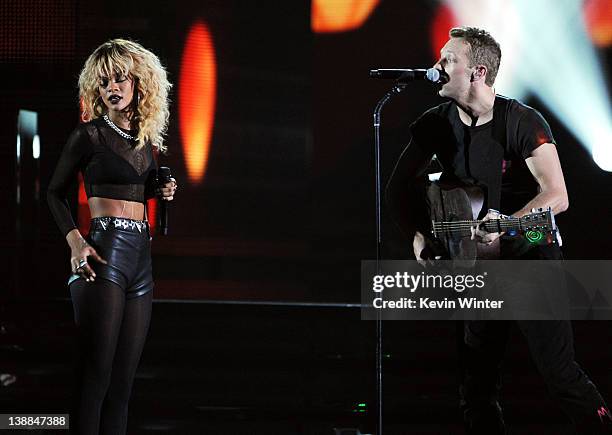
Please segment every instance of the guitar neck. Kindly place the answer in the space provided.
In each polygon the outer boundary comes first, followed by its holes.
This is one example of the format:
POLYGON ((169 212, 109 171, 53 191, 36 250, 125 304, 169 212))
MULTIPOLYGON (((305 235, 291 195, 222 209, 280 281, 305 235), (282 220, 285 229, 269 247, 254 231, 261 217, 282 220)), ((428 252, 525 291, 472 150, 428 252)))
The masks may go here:
POLYGON ((507 219, 491 219, 486 221, 478 220, 455 221, 449 222, 434 222, 434 228, 440 231, 453 232, 453 233, 466 231, 470 235, 470 228, 476 227, 476 225, 480 225, 480 229, 489 233, 496 233, 504 231, 522 231, 522 226, 520 218, 509 218, 507 219))
POLYGON ((475 221, 481 223, 480 228, 487 232, 498 232, 511 231, 513 230, 519 232, 522 230, 522 224, 520 218, 510 218, 506 219, 496 219, 485 221, 483 224, 482 221, 475 221))
POLYGON ((447 222, 434 222, 434 232, 442 232, 451 233, 459 235, 471 235, 471 229, 478 225, 481 230, 491 233, 515 231, 516 232, 522 232, 523 226, 520 218, 510 217, 505 219, 493 219, 485 221, 481 220, 466 220, 447 222))

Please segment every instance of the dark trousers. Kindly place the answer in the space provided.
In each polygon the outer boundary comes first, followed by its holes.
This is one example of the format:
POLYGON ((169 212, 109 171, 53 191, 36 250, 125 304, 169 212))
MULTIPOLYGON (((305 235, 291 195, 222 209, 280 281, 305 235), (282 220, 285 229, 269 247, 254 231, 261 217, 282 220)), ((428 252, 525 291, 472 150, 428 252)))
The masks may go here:
MULTIPOLYGON (((526 340, 533 360, 543 378, 550 393, 573 422, 579 434, 590 434, 610 433, 610 416, 607 406, 595 386, 574 359, 573 333, 570 321, 517 321, 518 326, 526 340)), ((471 435, 480 434, 494 435, 506 433, 501 407, 498 400, 501 387, 500 369, 508 338, 510 322, 502 321, 465 321, 460 328, 459 351, 463 379, 460 388, 461 402, 467 433, 471 435)))

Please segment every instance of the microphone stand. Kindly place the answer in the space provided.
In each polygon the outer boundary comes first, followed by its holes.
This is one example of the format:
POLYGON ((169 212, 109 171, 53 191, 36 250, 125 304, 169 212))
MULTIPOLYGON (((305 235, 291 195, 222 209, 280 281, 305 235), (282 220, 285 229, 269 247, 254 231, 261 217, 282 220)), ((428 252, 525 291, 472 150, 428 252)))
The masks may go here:
MULTIPOLYGON (((380 266, 382 245, 381 200, 382 196, 380 162, 380 136, 381 112, 384 105, 394 96, 405 90, 407 84, 398 81, 393 88, 384 95, 377 104, 374 111, 375 161, 376 222, 376 264, 377 274, 380 274, 381 270, 380 266)), ((377 398, 377 435, 382 435, 383 419, 383 401, 382 366, 383 362, 382 341, 382 319, 381 310, 376 310, 376 376, 377 398)))

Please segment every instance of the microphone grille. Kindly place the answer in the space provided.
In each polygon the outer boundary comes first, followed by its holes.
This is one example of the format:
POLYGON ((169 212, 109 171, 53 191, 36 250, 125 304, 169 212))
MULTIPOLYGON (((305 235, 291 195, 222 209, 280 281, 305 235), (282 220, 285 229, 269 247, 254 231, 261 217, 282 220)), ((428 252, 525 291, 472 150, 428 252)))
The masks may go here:
POLYGON ((430 81, 436 83, 440 80, 440 72, 438 69, 434 68, 429 68, 426 73, 426 78, 430 81))

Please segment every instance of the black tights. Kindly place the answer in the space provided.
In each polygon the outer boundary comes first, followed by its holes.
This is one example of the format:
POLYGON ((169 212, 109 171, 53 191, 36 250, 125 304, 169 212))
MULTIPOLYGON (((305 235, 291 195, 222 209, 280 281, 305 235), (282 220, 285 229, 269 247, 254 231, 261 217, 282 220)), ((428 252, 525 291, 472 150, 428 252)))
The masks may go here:
POLYGON ((132 299, 126 299, 124 290, 115 283, 98 277, 94 282, 86 282, 82 279, 75 280, 70 286, 78 335, 79 355, 79 396, 71 425, 77 435, 121 435, 126 433, 128 404, 134 378, 146 338, 150 322, 152 303, 152 291, 132 299))

